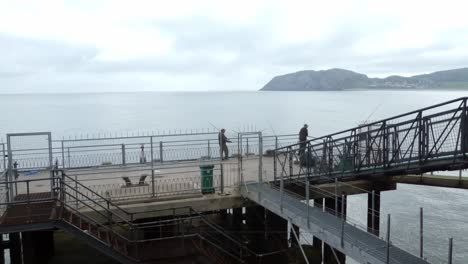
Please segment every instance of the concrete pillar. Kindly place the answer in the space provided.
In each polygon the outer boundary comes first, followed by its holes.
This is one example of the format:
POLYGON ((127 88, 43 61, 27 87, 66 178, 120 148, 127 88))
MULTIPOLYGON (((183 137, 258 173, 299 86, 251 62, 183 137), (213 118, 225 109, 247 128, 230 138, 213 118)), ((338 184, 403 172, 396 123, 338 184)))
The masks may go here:
POLYGON ((21 244, 20 233, 11 233, 9 234, 10 246, 10 256, 11 264, 22 264, 22 257, 21 244))
MULTIPOLYGON (((325 198, 325 204, 326 208, 330 210, 330 213, 336 211, 338 212, 338 217, 340 217, 342 213, 345 214, 347 209, 346 208, 346 196, 344 200, 340 197, 338 199, 338 205, 337 203, 338 208, 335 208, 335 199, 333 198, 325 198), (341 212, 342 204, 343 202, 344 204, 344 212, 341 212)), ((338 263, 335 256, 332 251, 332 249, 329 245, 325 244, 324 245, 323 256, 323 260, 325 264, 336 264, 338 263)), ((339 263, 344 264, 346 260, 346 256, 342 253, 336 249, 334 250, 339 261, 339 263)))
POLYGON ((372 230, 372 193, 368 193, 368 208, 367 213, 368 211, 367 222, 368 232, 373 233, 378 236, 379 236, 380 224, 380 196, 381 192, 379 191, 374 191, 374 230, 372 230))

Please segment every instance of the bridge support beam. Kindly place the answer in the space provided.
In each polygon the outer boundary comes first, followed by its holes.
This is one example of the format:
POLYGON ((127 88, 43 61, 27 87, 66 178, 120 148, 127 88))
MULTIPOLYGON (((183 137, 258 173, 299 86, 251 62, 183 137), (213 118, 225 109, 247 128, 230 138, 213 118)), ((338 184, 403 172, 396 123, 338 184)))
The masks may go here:
POLYGON ((292 226, 291 227, 290 233, 289 235, 291 243, 291 246, 299 246, 299 244, 297 240, 296 240, 294 236, 292 228, 293 230, 294 228, 294 230, 299 238, 300 238, 300 228, 297 226, 291 223, 292 226))
POLYGON ((376 190, 378 191, 373 191, 373 195, 372 193, 368 193, 368 208, 367 213, 368 211, 367 220, 367 229, 369 233, 372 233, 379 237, 380 229, 380 194, 381 194, 380 190, 376 190))
MULTIPOLYGON (((335 264, 339 263, 344 264, 346 261, 346 256, 341 252, 335 249, 332 249, 332 247, 325 243, 324 245, 323 254, 323 260, 325 264, 335 264), (336 253, 336 258, 335 256, 336 253), (338 262, 337 260, 338 257, 338 262)), ((344 196, 345 198, 338 197, 338 202, 337 204, 338 208, 335 207, 335 198, 325 198, 325 207, 330 210, 330 213, 334 213, 335 211, 337 212, 337 216, 339 217, 343 214, 345 217, 347 211, 346 204, 346 196, 344 196), (344 210, 342 213, 342 208, 344 208, 344 210)))

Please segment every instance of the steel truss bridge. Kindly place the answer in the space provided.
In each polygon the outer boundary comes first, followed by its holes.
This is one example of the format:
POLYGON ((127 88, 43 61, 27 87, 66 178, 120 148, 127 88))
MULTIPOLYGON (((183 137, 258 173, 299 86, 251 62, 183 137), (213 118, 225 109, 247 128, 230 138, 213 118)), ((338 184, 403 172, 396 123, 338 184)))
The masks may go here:
POLYGON ((360 126, 303 142, 275 149, 274 175, 276 180, 280 178, 307 180, 314 182, 337 178, 342 179, 350 177, 357 178, 363 178, 412 174, 417 174, 434 171, 451 170, 468 168, 468 115, 467 98, 461 98, 375 122, 364 124, 360 126), (299 162, 301 166, 294 166, 299 162))

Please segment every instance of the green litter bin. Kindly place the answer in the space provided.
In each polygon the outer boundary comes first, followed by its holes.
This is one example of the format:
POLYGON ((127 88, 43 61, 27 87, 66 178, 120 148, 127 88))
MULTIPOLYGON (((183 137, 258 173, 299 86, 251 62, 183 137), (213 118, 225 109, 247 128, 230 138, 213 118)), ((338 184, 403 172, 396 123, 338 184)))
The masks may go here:
POLYGON ((202 165, 200 166, 201 180, 201 190, 203 194, 214 193, 213 182, 213 173, 214 165, 202 165))

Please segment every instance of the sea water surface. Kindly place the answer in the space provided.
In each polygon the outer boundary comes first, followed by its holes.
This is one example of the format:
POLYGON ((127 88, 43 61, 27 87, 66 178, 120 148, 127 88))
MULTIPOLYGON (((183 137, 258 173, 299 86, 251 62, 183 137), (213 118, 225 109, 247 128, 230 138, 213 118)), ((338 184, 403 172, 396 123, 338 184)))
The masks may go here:
MULTIPOLYGON (((356 91, 311 92, 209 92, 173 93, 169 92, 153 93, 42 94, 0 95, 0 141, 5 142, 5 133, 50 131, 55 139, 79 136, 105 134, 117 134, 158 133, 173 131, 203 129, 226 128, 228 135, 234 136, 235 131, 252 130, 262 131, 267 134, 296 134, 304 123, 309 124, 309 135, 319 136, 353 127, 364 121, 377 120, 468 95, 468 91, 393 91, 387 90, 374 91, 362 90, 356 91)), ((453 237, 454 245, 454 264, 468 264, 468 190, 464 190, 399 184, 396 191, 383 192, 381 200, 381 230, 386 229, 386 215, 391 213, 391 239, 394 243, 410 250, 415 254, 419 254, 419 208, 424 207, 424 253, 432 263, 447 263, 449 237, 453 237)), ((356 195, 349 198, 348 209, 348 217, 364 224, 366 223, 367 195, 356 195)))

